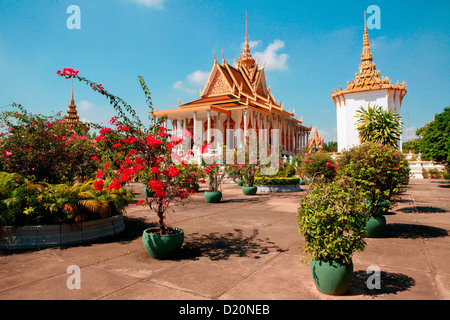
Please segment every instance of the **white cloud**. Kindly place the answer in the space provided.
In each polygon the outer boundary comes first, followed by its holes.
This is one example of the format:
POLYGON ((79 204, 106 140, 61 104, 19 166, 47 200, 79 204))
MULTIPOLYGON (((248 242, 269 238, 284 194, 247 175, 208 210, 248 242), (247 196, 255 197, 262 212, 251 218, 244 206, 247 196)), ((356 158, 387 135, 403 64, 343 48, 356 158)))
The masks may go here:
POLYGON ((208 80, 209 74, 208 72, 204 72, 200 70, 198 70, 193 73, 188 75, 187 78, 191 83, 199 85, 204 86, 207 80, 208 80))
POLYGON ((95 104, 85 100, 79 100, 81 101, 77 102, 76 101, 77 109, 82 112, 86 112, 91 109, 95 106, 95 104))
POLYGON ((164 9, 164 0, 131 0, 131 1, 144 5, 148 7, 152 7, 158 9, 164 9))
POLYGON ((283 40, 276 39, 262 52, 257 52, 254 54, 256 58, 260 58, 262 62, 266 61, 266 70, 270 71, 271 70, 288 70, 287 62, 289 55, 285 53, 277 53, 280 49, 284 48, 285 44, 283 40))
POLYGON ((252 41, 249 41, 249 45, 250 49, 252 49, 258 46, 261 42, 261 40, 256 40, 252 41))
MULTIPOLYGON (((337 141, 337 129, 338 128, 334 127, 332 129, 331 127, 331 132, 328 131, 323 129, 318 129, 318 134, 319 136, 324 138, 324 142, 337 141)), ((314 128, 311 132, 313 133, 314 132, 314 128)))
POLYGON ((192 94, 198 92, 205 84, 209 76, 209 74, 210 73, 199 70, 197 70, 186 77, 185 81, 178 81, 173 84, 173 88, 179 90, 192 94))

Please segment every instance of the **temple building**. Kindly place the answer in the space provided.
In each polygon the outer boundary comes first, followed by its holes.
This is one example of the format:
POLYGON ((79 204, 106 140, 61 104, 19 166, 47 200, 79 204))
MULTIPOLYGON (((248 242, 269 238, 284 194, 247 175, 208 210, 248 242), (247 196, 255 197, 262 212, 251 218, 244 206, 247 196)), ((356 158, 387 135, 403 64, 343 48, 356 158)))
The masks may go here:
POLYGON ((79 122, 79 116, 77 115, 77 111, 75 102, 74 97, 73 86, 72 88, 72 95, 70 103, 68 106, 68 109, 64 119, 65 122, 70 123, 74 123, 79 122))
MULTIPOLYGON (((293 155, 296 151, 307 145, 311 127, 302 126, 303 118, 299 119, 295 116, 295 110, 285 110, 283 103, 276 101, 267 84, 265 72, 265 63, 261 68, 251 55, 249 46, 247 28, 243 51, 234 66, 229 65, 223 56, 223 63, 219 63, 214 54, 214 63, 208 79, 197 100, 182 104, 179 102, 178 108, 167 110, 155 111, 154 115, 158 117, 167 116, 167 120, 171 121, 173 133, 178 135, 181 130, 187 130, 194 136, 202 135, 196 139, 202 144, 209 143, 215 150, 219 150, 221 145, 225 145, 230 149, 235 148, 244 143, 250 129, 254 129, 260 138, 260 129, 267 129, 267 141, 273 145, 273 133, 271 129, 278 129, 278 141, 283 153, 287 155, 293 155), (212 136, 218 131, 219 135, 212 136)), ((199 146, 194 140, 194 154, 199 146)))
POLYGON ((347 82, 347 88, 338 90, 332 91, 332 96, 337 112, 337 126, 338 152, 360 144, 356 122, 358 118, 355 118, 357 110, 363 107, 378 105, 385 110, 395 110, 396 114, 400 114, 401 104, 403 99, 407 92, 405 81, 401 84, 392 84, 388 77, 380 77, 380 71, 376 70, 369 44, 369 36, 367 30, 366 14, 364 11, 364 24, 363 47, 359 68, 359 72, 355 74, 355 80, 347 82))
POLYGON ((77 128, 81 130, 82 130, 82 132, 86 133, 90 130, 89 126, 81 122, 78 115, 77 108, 74 98, 74 93, 73 82, 72 84, 72 94, 70 104, 68 105, 68 109, 66 114, 64 117, 63 122, 70 124, 72 128, 76 127, 77 128))

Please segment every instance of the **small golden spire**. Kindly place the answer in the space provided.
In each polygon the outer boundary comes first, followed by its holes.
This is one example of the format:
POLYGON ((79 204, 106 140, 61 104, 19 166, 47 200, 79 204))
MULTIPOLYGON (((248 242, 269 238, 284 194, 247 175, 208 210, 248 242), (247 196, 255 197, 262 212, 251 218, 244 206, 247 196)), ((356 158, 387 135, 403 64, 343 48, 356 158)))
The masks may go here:
POLYGON ((238 65, 242 65, 249 69, 255 64, 255 61, 252 56, 250 52, 250 49, 248 41, 248 31, 247 16, 247 12, 246 14, 246 30, 244 47, 243 52, 241 56, 238 60, 238 65))
POLYGON ((364 11, 364 26, 363 45, 363 51, 361 57, 361 58, 362 65, 369 65, 371 62, 372 64, 372 56, 369 43, 369 37, 368 33, 367 28, 366 11, 364 11))
POLYGON ((366 15, 366 11, 364 11, 364 28, 363 45, 365 47, 369 47, 369 36, 367 30, 367 24, 366 15))

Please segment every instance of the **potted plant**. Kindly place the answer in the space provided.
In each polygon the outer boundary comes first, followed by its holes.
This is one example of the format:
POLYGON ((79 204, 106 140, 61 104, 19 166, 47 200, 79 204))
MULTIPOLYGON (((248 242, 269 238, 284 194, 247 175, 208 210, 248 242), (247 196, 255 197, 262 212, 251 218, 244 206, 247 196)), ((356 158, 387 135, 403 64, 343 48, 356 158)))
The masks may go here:
POLYGON ((231 164, 227 164, 226 167, 226 171, 228 175, 232 180, 232 182, 236 182, 238 185, 239 186, 243 186, 242 171, 242 165, 233 163, 231 164))
POLYGON ((383 214, 396 204, 398 195, 402 192, 409 182, 409 175, 410 171, 409 164, 405 157, 398 150, 393 147, 368 142, 343 152, 339 160, 339 164, 338 175, 346 176, 352 179, 356 185, 356 192, 364 194, 365 198, 365 203, 369 205, 368 214, 367 229, 366 233, 367 237, 377 237, 381 235, 386 225, 386 219, 383 214))
MULTIPOLYGON (((75 78, 89 85, 94 90, 105 96, 110 102, 119 115, 112 118, 110 122, 113 128, 102 128, 99 135, 96 139, 100 146, 104 144, 113 144, 113 148, 118 151, 124 157, 120 160, 118 169, 114 175, 113 180, 109 187, 110 192, 120 188, 121 184, 132 181, 137 177, 146 182, 147 188, 154 193, 148 194, 146 200, 141 200, 136 203, 148 207, 157 215, 158 227, 143 230, 143 244, 149 255, 154 258, 163 259, 170 257, 182 246, 184 239, 184 231, 178 228, 165 226, 165 213, 171 204, 182 204, 195 191, 183 185, 180 172, 190 169, 186 163, 176 163, 171 151, 183 140, 176 137, 171 137, 162 125, 166 119, 164 117, 157 119, 153 115, 153 110, 150 93, 143 78, 139 75, 139 81, 147 99, 147 103, 150 110, 150 125, 146 127, 139 118, 133 108, 120 98, 111 94, 101 85, 81 77, 72 69, 65 68, 62 72, 58 71, 59 75, 68 78, 75 78)), ((103 189, 104 172, 98 172, 95 186, 97 190, 103 189)))
POLYGON ((304 252, 309 253, 312 273, 315 285, 320 292, 331 295, 340 295, 346 292, 350 285, 353 271, 352 254, 356 251, 361 252, 365 247, 364 235, 367 216, 364 212, 366 208, 361 194, 354 192, 355 184, 350 178, 346 177, 337 178, 331 182, 326 180, 322 177, 317 179, 312 183, 304 198, 300 202, 298 210, 298 221, 299 229, 305 239, 304 252))
POLYGON ((208 179, 208 191, 205 191, 204 194, 205 201, 208 203, 217 203, 221 201, 222 197, 222 193, 219 189, 223 180, 225 176, 225 170, 222 169, 220 165, 214 162, 210 164, 207 164, 202 160, 204 168, 204 171, 208 179))
POLYGON ((257 174, 258 167, 257 165, 249 164, 244 164, 242 170, 243 175, 244 181, 243 179, 244 183, 242 189, 244 195, 255 195, 257 192, 257 186, 254 185, 256 172, 257 174))

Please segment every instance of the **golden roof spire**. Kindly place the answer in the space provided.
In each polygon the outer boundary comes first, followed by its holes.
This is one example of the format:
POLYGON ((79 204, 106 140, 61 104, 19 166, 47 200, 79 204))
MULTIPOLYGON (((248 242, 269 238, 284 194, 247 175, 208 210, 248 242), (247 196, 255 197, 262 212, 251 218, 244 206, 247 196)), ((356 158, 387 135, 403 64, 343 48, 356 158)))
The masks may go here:
POLYGON ((363 45, 363 51, 361 57, 361 61, 363 65, 369 64, 373 61, 369 43, 369 36, 367 30, 367 24, 366 15, 366 11, 364 11, 364 26, 363 45))
POLYGON ((366 15, 366 11, 364 11, 364 32, 363 43, 364 47, 368 47, 369 45, 369 38, 367 30, 367 24, 366 15))
POLYGON ((255 61, 252 56, 250 52, 250 49, 248 41, 248 34, 247 17, 247 13, 246 15, 246 29, 245 42, 243 52, 241 56, 238 60, 238 65, 242 65, 249 69, 255 64, 255 61))

